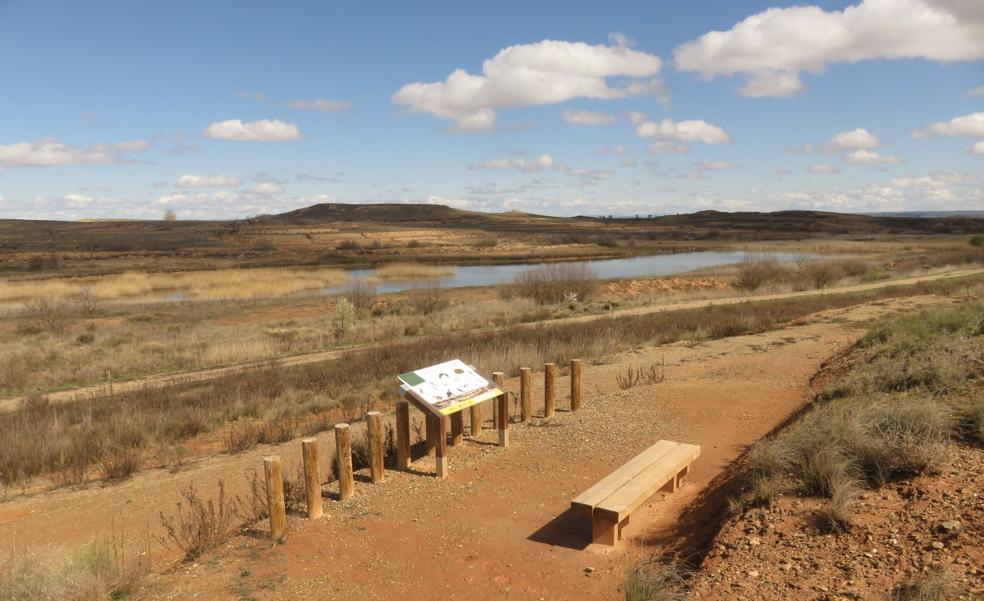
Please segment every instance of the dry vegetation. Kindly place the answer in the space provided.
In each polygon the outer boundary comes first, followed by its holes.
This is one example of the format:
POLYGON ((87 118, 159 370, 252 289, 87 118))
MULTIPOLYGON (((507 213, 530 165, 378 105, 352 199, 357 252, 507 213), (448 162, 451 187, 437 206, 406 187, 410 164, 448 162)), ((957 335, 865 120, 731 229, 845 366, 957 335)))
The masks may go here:
POLYGON ((778 437, 758 444, 749 455, 745 473, 746 491, 734 506, 738 509, 772 504, 780 494, 790 493, 827 498, 830 502, 820 517, 830 532, 851 528, 851 503, 860 490, 880 487, 897 479, 940 470, 946 461, 948 444, 953 440, 984 444, 984 390, 980 385, 984 370, 984 303, 975 300, 953 308, 937 308, 892 320, 873 329, 859 344, 852 355, 850 369, 819 395, 815 409, 778 437))
POLYGON ((442 265, 432 265, 417 263, 390 263, 377 268, 374 273, 374 276, 382 280, 411 280, 428 279, 448 277, 454 275, 456 269, 452 266, 442 265))
POLYGON ((276 364, 208 382, 117 395, 111 403, 98 399, 51 405, 40 398, 26 404, 21 410, 0 415, 0 438, 7 443, 0 448, 0 484, 16 487, 39 476, 50 476, 56 484, 78 482, 95 477, 121 477, 144 465, 165 465, 184 456, 180 450, 186 441, 219 430, 229 452, 323 430, 331 426, 330 414, 347 420, 360 415, 371 405, 383 406, 391 400, 391 376, 417 366, 459 357, 487 372, 518 373, 519 366, 540 365, 549 360, 563 365, 570 357, 596 358, 639 345, 677 341, 699 331, 709 339, 767 330, 817 311, 883 298, 923 292, 952 290, 964 284, 951 282, 932 285, 889 288, 865 293, 759 302, 644 315, 622 316, 583 323, 544 324, 484 331, 465 331, 353 351, 342 358, 324 363, 285 367, 276 364))

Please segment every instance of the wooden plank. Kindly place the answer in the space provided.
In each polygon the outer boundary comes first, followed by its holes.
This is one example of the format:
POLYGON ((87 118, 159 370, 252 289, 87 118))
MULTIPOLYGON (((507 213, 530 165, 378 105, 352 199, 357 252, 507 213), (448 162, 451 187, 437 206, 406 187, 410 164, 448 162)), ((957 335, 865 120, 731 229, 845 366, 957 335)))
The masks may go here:
POLYGON ((579 495, 572 502, 572 508, 584 511, 590 515, 593 509, 616 490, 624 485, 671 450, 681 443, 671 441, 661 440, 639 454, 579 495))
POLYGON ((282 462, 279 456, 270 456, 263 459, 268 502, 269 519, 272 539, 278 542, 282 541, 286 533, 286 516, 282 462))
POLYGON ((482 432, 483 412, 483 407, 484 403, 480 403, 472 406, 470 409, 471 425, 470 436, 475 437, 479 436, 482 432))
POLYGON ((570 369, 571 370, 570 377, 571 381, 570 388, 570 409, 573 413, 581 408, 581 387, 582 361, 579 359, 572 359, 570 369))
POLYGON ((381 413, 377 411, 371 411, 366 414, 367 429, 370 459, 370 472, 371 482, 375 484, 381 482, 384 477, 384 446, 385 444, 381 413))
POLYGON ((436 424, 436 429, 437 439, 435 448, 436 470, 437 477, 442 479, 447 477, 448 473, 447 442, 447 418, 438 418, 436 424))
POLYGON ((675 479, 679 473, 700 455, 700 446, 680 443, 658 460, 595 506, 595 514, 602 513, 620 522, 635 510, 670 481, 675 479))
POLYGON ((556 363, 546 363, 544 367, 544 417, 549 418, 553 416, 555 412, 556 368, 556 363))
POLYGON ((402 470, 407 470, 410 465, 410 436, 409 403, 404 400, 396 402, 396 435, 397 469, 402 470))
POLYGON ((463 440, 464 425, 463 420, 463 415, 462 411, 459 411, 450 415, 451 429, 451 446, 457 446, 461 444, 463 440))
POLYGON ((509 425, 508 393, 504 389, 504 372, 493 372, 493 381, 498 388, 502 390, 502 394, 494 400, 496 409, 495 415, 496 427, 498 431, 499 447, 507 447, 509 442, 509 433, 508 429, 509 425))
POLYGON ((339 494, 340 500, 344 501, 352 496, 354 492, 354 484, 351 445, 349 427, 348 423, 341 423, 334 426, 335 437, 336 441, 336 459, 338 466, 339 494))
POLYGON ((321 490, 321 482, 319 466, 319 455, 318 442, 316 438, 304 438, 302 442, 302 452, 308 519, 317 519, 323 515, 323 504, 321 490))
POLYGON ((520 393, 521 407, 521 421, 524 422, 528 420, 532 417, 532 386, 531 369, 528 367, 522 367, 520 370, 520 379, 521 389, 520 393))

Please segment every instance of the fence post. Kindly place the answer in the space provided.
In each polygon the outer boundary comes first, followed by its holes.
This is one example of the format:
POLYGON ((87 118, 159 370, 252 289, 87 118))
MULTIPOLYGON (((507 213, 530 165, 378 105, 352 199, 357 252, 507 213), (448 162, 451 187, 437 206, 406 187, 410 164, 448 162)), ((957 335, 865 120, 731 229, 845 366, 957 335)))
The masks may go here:
POLYGON ((268 502, 271 536, 274 541, 279 541, 284 538, 286 531, 286 513, 283 480, 283 467, 279 456, 268 456, 263 459, 268 502))
POLYGON ((581 406, 581 384, 582 362, 580 359, 571 359, 571 403, 570 408, 572 412, 579 410, 581 406))
POLYGON ((438 478, 443 479, 447 477, 448 473, 447 442, 447 419, 443 416, 435 419, 435 426, 437 438, 435 447, 436 469, 436 474, 438 478))
POLYGON ((384 474, 384 436, 380 412, 376 411, 371 411, 366 414, 367 429, 370 458, 370 474, 372 483, 378 483, 382 481, 384 474))
POLYGON ((532 405, 531 394, 531 371, 529 367, 520 367, 521 377, 520 381, 521 385, 520 397, 521 401, 521 421, 525 422, 531 418, 532 405))
POLYGON ((555 363, 546 363, 544 367, 544 417, 548 418, 553 416, 555 409, 555 393, 556 367, 555 363))
POLYGON ((344 501, 352 496, 354 491, 354 486, 351 445, 349 427, 348 423, 341 423, 334 426, 335 437, 336 441, 336 460, 338 463, 338 470, 339 490, 340 500, 344 501))
POLYGON ((451 446, 456 446, 461 444, 463 440, 463 434, 464 428, 462 411, 459 411, 450 415, 451 429, 451 446))
MULTIPOLYGON (((509 421, 508 394, 503 390, 501 395, 495 400, 497 408, 496 424, 499 434, 499 447, 508 447, 509 434, 508 429, 509 421)), ((504 384, 504 372, 493 372, 493 381, 502 391, 504 384)))
POLYGON ((404 400, 396 402, 396 422, 397 468, 401 470, 408 470, 410 463, 410 446, 409 403, 404 400))
POLYGON ((438 429, 437 418, 433 414, 428 411, 425 414, 426 436, 425 447, 427 455, 434 455, 438 436, 437 429, 438 429))
POLYGON ((482 431, 482 403, 474 405, 470 408, 471 426, 470 435, 473 437, 480 435, 482 431))
POLYGON ((321 492, 321 481, 319 467, 319 450, 317 438, 306 438, 301 440, 306 495, 307 499, 307 513, 309 519, 317 519, 323 515, 323 502, 321 492))

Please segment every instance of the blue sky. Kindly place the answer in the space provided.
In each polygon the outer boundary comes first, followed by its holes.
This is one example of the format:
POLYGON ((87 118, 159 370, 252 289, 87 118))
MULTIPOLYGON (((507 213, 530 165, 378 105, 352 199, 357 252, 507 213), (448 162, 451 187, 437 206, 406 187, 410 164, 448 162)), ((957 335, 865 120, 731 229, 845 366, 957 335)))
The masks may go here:
POLYGON ((283 211, 319 202, 430 202, 489 212, 515 209, 552 214, 658 214, 703 210, 774 210, 792 208, 856 211, 984 208, 984 6, 972 0, 863 0, 807 6, 776 2, 596 3, 498 3, 474 7, 451 2, 358 4, 229 2, 0 2, 0 218, 158 218, 169 208, 183 218, 224 218, 283 211))

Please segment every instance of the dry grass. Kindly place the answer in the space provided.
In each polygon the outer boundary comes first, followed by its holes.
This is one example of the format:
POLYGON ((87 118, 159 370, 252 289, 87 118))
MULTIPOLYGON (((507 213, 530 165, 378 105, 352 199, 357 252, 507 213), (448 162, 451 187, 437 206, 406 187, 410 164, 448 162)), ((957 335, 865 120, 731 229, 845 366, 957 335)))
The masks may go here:
POLYGON ((932 571, 927 573, 914 575, 894 587, 888 596, 889 601, 945 601, 956 597, 954 582, 943 571, 932 571))
POLYGON ((581 301, 587 301, 598 288, 598 276, 584 263, 556 263, 527 268, 516 277, 515 288, 520 296, 531 298, 542 304, 581 301))
POLYGON ((417 263, 390 263, 377 268, 374 272, 374 276, 382 280, 404 280, 433 279, 453 276, 456 270, 454 266, 444 265, 436 265, 417 263))
POLYGON ((224 543, 242 528, 242 514, 236 510, 241 501, 238 497, 226 497, 224 483, 219 479, 217 499, 203 499, 192 484, 182 491, 183 501, 177 503, 176 516, 166 516, 162 511, 159 515, 161 524, 164 531, 161 541, 165 546, 176 548, 182 552, 186 560, 192 560, 224 543))
POLYGON ((683 601, 686 597, 685 586, 686 582, 685 576, 678 567, 665 564, 655 559, 641 562, 631 570, 626 578, 624 588, 624 601, 683 601))
POLYGON ((149 559, 146 548, 134 549, 127 547, 122 537, 115 534, 111 538, 93 540, 69 553, 56 550, 11 554, 0 558, 0 599, 7 601, 90 601, 98 599, 124 599, 137 588, 150 569, 149 559))
POLYGON ((290 295, 305 291, 340 285, 347 279, 346 273, 339 269, 258 268, 254 269, 229 269, 206 271, 188 271, 169 273, 130 272, 96 277, 58 278, 38 280, 9 280, 0 282, 0 302, 29 301, 33 299, 65 299, 78 296, 82 291, 88 291, 95 299, 149 298, 178 293, 190 298, 201 299, 274 297, 290 295))

